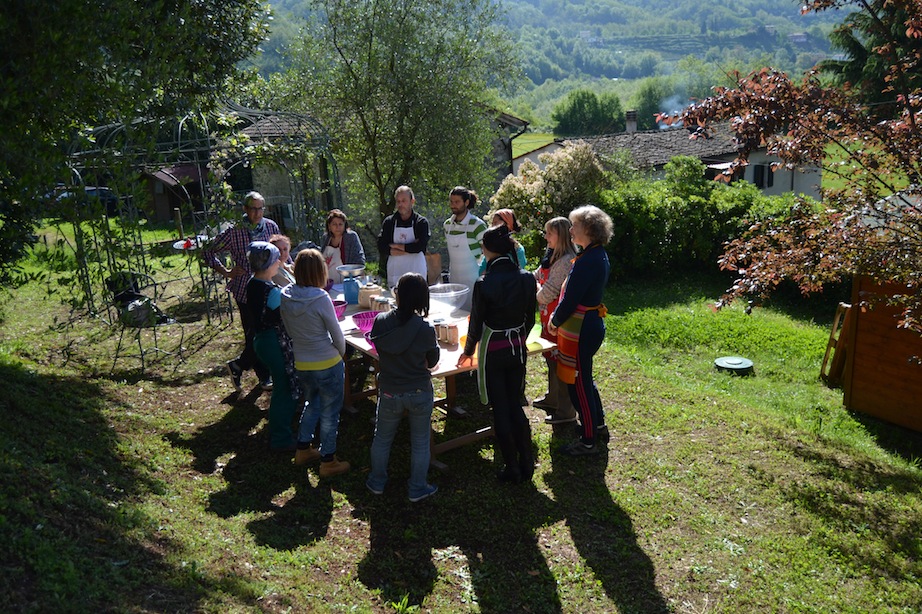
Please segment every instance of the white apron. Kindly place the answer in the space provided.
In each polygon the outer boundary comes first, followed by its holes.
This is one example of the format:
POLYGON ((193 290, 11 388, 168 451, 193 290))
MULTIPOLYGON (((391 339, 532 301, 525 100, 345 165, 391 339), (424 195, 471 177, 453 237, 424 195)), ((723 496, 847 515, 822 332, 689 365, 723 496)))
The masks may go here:
MULTIPOLYGON (((470 249, 467 233, 446 234, 446 240, 449 258, 449 264, 450 282, 454 284, 461 284, 472 289, 475 282, 479 276, 479 266, 470 249)), ((472 291, 465 296, 465 301, 461 308, 465 311, 470 311, 471 305, 472 291)))
POLYGON ((335 285, 343 282, 342 275, 335 267, 345 264, 342 261, 340 248, 327 245, 323 250, 323 255, 327 264, 328 274, 328 278, 332 280, 335 285))
MULTIPOLYGON (((427 268, 424 252, 403 254, 398 256, 390 255, 387 262, 387 280, 389 288, 395 288, 400 277, 406 272, 417 272, 427 279, 427 268)), ((395 227, 394 232, 393 243, 405 245, 416 241, 415 233, 413 227, 395 227)))

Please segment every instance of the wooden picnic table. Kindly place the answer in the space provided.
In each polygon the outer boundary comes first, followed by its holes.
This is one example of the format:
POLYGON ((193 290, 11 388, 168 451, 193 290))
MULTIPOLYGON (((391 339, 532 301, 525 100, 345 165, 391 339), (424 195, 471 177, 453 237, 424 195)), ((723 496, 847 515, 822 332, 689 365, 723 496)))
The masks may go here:
MULTIPOLYGON (((430 313, 426 320, 432 323, 454 324, 458 326, 459 343, 451 344, 439 341, 440 353, 439 362, 432 371, 432 378, 442 378, 445 382, 445 397, 435 399, 434 406, 457 416, 464 416, 468 413, 457 405, 457 385, 456 376, 476 370, 476 352, 473 364, 463 367, 457 367, 458 359, 463 352, 468 326, 468 311, 455 310, 437 301, 431 301, 430 313)), ((355 305, 349 305, 340 321, 347 344, 359 352, 362 357, 347 361, 344 409, 356 414, 353 401, 377 395, 375 382, 354 393, 351 389, 350 366, 365 365, 366 360, 371 361, 376 371, 378 355, 364 335, 355 325, 351 316, 359 312, 368 310, 355 305)), ((439 454, 466 444, 481 440, 493 434, 492 426, 483 426, 465 434, 436 444, 434 430, 432 438, 432 465, 442 471, 448 468, 438 458, 439 454)), ((556 345, 533 332, 527 339, 527 354, 532 355, 555 349, 556 345)))

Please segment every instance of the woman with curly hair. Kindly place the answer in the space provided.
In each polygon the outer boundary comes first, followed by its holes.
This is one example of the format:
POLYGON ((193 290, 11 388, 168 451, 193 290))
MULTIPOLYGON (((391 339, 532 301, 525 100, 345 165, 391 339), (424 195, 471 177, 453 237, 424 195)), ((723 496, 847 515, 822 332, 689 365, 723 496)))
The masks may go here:
POLYGON ((593 378, 593 357, 600 347, 605 335, 604 317, 608 313, 602 300, 610 269, 609 260, 604 246, 610 241, 613 233, 613 222, 605 212, 591 204, 575 208, 569 215, 573 243, 582 248, 575 260, 564 285, 560 301, 553 313, 547 328, 550 333, 558 335, 558 374, 563 382, 567 383, 571 399, 580 416, 580 438, 564 448, 565 453, 576 456, 598 453, 597 439, 607 434, 599 392, 593 378))

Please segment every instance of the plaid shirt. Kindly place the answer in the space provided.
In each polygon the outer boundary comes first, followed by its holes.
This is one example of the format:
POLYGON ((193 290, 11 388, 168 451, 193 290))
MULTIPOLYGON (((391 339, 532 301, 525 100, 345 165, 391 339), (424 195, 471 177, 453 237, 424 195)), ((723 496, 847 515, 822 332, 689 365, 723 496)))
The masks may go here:
POLYGON ((226 290, 231 293, 239 304, 246 304, 246 288, 248 281, 252 274, 247 257, 247 249, 250 242, 255 241, 268 241, 271 234, 281 234, 278 225, 270 219, 264 218, 265 223, 263 232, 252 233, 244 226, 240 225, 226 230, 215 237, 210 246, 203 251, 203 258, 206 265, 214 269, 218 264, 217 254, 223 252, 229 252, 235 264, 245 270, 244 274, 228 280, 226 290))

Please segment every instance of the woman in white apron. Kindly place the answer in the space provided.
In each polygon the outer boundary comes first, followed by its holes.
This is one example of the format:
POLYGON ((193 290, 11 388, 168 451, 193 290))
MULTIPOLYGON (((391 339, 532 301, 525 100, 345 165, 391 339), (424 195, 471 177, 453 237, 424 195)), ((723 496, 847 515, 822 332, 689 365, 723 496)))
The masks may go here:
MULTIPOLYGON (((479 262, 482 255, 480 242, 487 227, 484 221, 470 212, 478 200, 475 192, 460 185, 451 191, 449 203, 452 214, 443 224, 450 263, 449 270, 451 283, 462 284, 471 289, 479 276, 479 262)), ((470 311, 472 293, 468 293, 461 308, 466 311, 470 311)))
POLYGON ((428 220, 413 210, 415 200, 412 190, 407 186, 400 186, 395 192, 396 211, 385 218, 378 239, 379 254, 387 256, 386 275, 388 287, 396 287, 398 279, 406 272, 416 272, 427 278, 427 269, 425 253, 430 234, 428 220))

